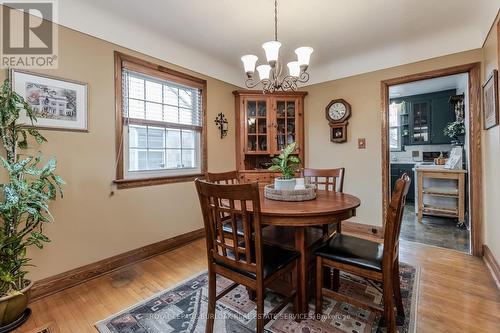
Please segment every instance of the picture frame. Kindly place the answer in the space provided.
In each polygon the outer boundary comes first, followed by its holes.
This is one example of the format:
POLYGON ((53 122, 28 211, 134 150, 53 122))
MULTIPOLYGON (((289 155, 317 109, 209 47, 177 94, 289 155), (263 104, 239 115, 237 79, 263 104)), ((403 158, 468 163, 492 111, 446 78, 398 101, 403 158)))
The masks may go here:
POLYGON ((484 129, 487 130, 499 124, 499 107, 498 84, 498 70, 495 69, 489 77, 486 82, 483 86, 483 119, 484 129))
MULTIPOLYGON (((41 129, 75 131, 88 132, 88 87, 87 83, 80 82, 16 69, 11 69, 10 76, 13 90, 26 100, 33 110, 37 119, 33 126, 41 129)), ((31 126, 31 121, 23 112, 19 118, 19 122, 26 125, 31 126)))

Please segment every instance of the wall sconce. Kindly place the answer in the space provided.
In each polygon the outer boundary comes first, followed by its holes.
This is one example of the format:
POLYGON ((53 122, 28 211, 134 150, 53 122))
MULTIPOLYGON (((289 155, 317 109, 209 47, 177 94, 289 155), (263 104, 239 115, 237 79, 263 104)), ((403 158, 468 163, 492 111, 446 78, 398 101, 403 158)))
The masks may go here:
POLYGON ((215 119, 214 121, 216 124, 220 132, 220 135, 221 139, 225 137, 227 135, 228 129, 228 122, 224 114, 223 113, 219 113, 215 119))

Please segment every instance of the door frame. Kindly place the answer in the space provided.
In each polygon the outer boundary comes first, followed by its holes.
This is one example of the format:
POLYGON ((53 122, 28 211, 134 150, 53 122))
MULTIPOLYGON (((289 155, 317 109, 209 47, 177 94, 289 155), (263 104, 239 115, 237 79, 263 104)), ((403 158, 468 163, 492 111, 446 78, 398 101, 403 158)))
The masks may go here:
POLYGON ((481 62, 467 64, 403 76, 381 81, 381 116, 382 122, 381 126, 382 134, 382 193, 383 201, 382 205, 384 228, 387 214, 387 206, 389 202, 390 194, 389 180, 390 156, 388 137, 389 90, 390 86, 423 80, 464 73, 468 73, 469 89, 468 93, 469 95, 469 156, 470 164, 469 177, 469 185, 470 207, 474 207, 469 211, 471 234, 471 254, 475 256, 482 256, 482 209, 481 205, 482 189, 482 176, 481 133, 482 128, 481 119, 481 62))

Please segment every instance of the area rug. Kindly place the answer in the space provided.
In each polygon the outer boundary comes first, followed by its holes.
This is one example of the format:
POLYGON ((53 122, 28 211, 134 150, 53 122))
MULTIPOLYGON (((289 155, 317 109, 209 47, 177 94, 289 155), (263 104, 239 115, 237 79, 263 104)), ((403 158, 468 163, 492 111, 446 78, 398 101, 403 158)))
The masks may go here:
MULTIPOLYGON (((205 332, 207 305, 207 273, 205 272, 169 289, 95 324, 100 333, 136 333, 205 332)), ((325 298, 323 304, 323 315, 321 319, 314 319, 314 304, 310 305, 310 317, 298 323, 293 319, 293 313, 291 304, 281 311, 276 318, 268 323, 265 328, 268 333, 302 332, 319 333, 327 332, 372 333, 386 331, 380 325, 381 317, 375 313, 358 308, 350 304, 336 301, 330 298, 325 298)), ((245 287, 238 286, 217 302, 216 317, 214 331, 218 333, 241 332, 255 332, 256 322, 255 302, 250 301, 245 287)), ((402 296, 406 315, 404 324, 398 327, 398 333, 416 333, 416 313, 418 293, 419 269, 401 262, 400 271, 402 296)), ((341 272, 341 292, 378 304, 382 303, 382 290, 380 284, 369 280, 341 272)), ((270 292, 266 294, 265 305, 266 313, 280 301, 279 296, 270 292)), ((218 276, 217 283, 218 293, 233 282, 218 276)))

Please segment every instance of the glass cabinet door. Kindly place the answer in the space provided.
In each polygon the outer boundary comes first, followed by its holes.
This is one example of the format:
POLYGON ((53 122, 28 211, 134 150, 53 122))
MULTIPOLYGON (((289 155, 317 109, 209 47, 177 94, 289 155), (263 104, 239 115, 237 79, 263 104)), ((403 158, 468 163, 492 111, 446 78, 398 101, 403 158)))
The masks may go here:
POLYGON ((247 143, 246 148, 247 152, 268 152, 268 130, 267 119, 268 115, 267 104, 265 100, 247 100, 246 105, 246 113, 247 143))
POLYGON ((296 100, 276 100, 276 134, 275 138, 276 142, 276 148, 277 152, 281 151, 287 145, 297 140, 296 125, 297 109, 296 100))
POLYGON ((412 102, 412 127, 411 144, 424 144, 429 142, 430 136, 430 103, 427 101, 420 101, 416 102, 412 102))

